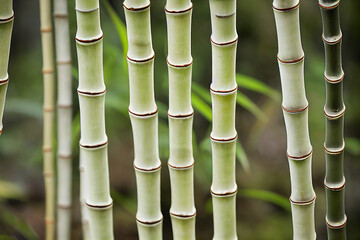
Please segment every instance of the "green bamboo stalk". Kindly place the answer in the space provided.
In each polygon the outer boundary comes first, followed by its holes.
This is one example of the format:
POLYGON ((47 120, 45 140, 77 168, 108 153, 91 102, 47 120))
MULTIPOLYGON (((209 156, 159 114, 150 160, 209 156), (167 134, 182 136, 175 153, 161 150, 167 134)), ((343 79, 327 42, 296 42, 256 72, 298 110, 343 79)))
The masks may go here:
POLYGON ((171 195, 172 199, 170 213, 172 224, 174 240, 195 240, 195 222, 196 210, 194 204, 193 173, 194 160, 192 152, 192 136, 193 110, 191 104, 191 80, 192 68, 191 45, 191 30, 192 4, 190 0, 167 0, 165 8, 167 21, 168 41, 168 58, 167 58, 169 77, 169 110, 168 115, 169 121, 170 143, 170 155, 168 163, 171 185, 171 195))
POLYGON ((110 196, 108 160, 108 154, 107 149, 108 141, 105 129, 105 118, 104 114, 105 110, 105 94, 106 90, 103 77, 103 34, 100 25, 99 0, 76 0, 77 27, 76 39, 79 71, 79 81, 78 92, 80 108, 81 131, 80 148, 81 159, 85 176, 82 183, 85 185, 85 200, 88 216, 90 240, 96 240, 100 239, 113 240, 112 208, 112 200, 110 196))
POLYGON ((153 76, 154 52, 152 48, 150 17, 150 0, 125 0, 123 4, 125 13, 129 48, 127 53, 130 87, 130 100, 129 113, 133 130, 134 152, 135 153, 134 166, 136 175, 138 206, 136 217, 139 237, 142 240, 157 240, 162 239, 162 215, 160 205, 160 174, 161 164, 158 151, 158 112, 154 96, 154 81, 153 76))
POLYGON ((273 6, 277 31, 279 52, 278 59, 281 80, 283 100, 282 105, 287 134, 287 154, 289 162, 291 182, 291 193, 290 200, 292 209, 293 231, 293 240, 305 240, 316 239, 314 220, 314 209, 316 196, 312 184, 311 168, 312 154, 312 147, 310 141, 308 129, 308 102, 305 95, 304 76, 304 53, 301 45, 299 15, 299 0, 273 0, 273 6))
POLYGON ((89 222, 88 211, 85 198, 86 194, 86 186, 87 188, 85 172, 84 160, 82 156, 82 152, 80 150, 79 157, 79 162, 80 182, 80 192, 79 196, 80 204, 81 218, 82 226, 83 238, 84 240, 88 240, 90 239, 89 226, 89 222))
POLYGON ((238 37, 236 30, 236 0, 210 0, 210 8, 212 31, 211 39, 212 47, 212 82, 210 87, 212 99, 213 127, 211 135, 213 162, 213 179, 211 189, 213 203, 214 223, 214 240, 233 240, 237 239, 236 223, 236 196, 237 188, 235 174, 235 162, 237 133, 235 127, 235 121, 237 86, 235 74, 236 62, 236 50, 238 37))
POLYGON ((14 19, 13 6, 12 0, 0 0, 0 136, 3 129, 3 122, 2 124, 5 100, 9 79, 8 72, 8 68, 10 49, 11 38, 14 19))
POLYGON ((45 190, 45 195, 46 208, 45 213, 46 235, 46 239, 49 240, 55 239, 55 190, 54 167, 53 144, 52 144, 54 128, 54 113, 55 87, 54 64, 54 52, 53 43, 51 3, 51 0, 40 0, 40 17, 42 45, 43 63, 43 70, 42 68, 44 83, 44 97, 43 114, 44 118, 43 145, 44 168, 45 190))
POLYGON ((324 183, 326 194, 327 210, 326 219, 328 235, 328 239, 333 240, 342 240, 346 239, 346 224, 347 218, 345 214, 345 180, 343 168, 344 160, 344 149, 345 145, 344 140, 344 119, 345 107, 343 99, 343 83, 344 73, 342 69, 341 51, 342 35, 340 24, 339 8, 340 0, 319 0, 320 9, 322 14, 323 30, 322 38, 324 43, 325 53, 325 73, 324 73, 326 89, 326 100, 324 109, 326 130, 325 131, 325 144, 324 142, 326 165, 326 175, 324 183))
POLYGON ((72 129, 72 86, 70 41, 67 0, 55 0, 54 3, 55 40, 58 87, 58 98, 57 102, 58 114, 58 136, 57 173, 57 225, 57 239, 65 240, 66 239, 70 239, 71 229, 71 210, 72 200, 71 196, 72 162, 72 151, 71 147, 72 129))

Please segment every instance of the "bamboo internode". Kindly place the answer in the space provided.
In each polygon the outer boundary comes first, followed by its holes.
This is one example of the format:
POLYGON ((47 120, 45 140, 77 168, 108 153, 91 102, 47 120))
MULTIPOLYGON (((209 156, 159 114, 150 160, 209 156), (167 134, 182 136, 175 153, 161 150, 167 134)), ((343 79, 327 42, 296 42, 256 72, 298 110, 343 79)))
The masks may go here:
POLYGON ((173 230, 173 239, 177 240, 188 239, 188 240, 195 239, 195 222, 196 210, 194 204, 193 173, 194 162, 192 150, 192 134, 193 112, 191 104, 191 84, 192 70, 191 43, 191 24, 192 10, 193 6, 190 0, 175 1, 173 0, 167 0, 165 10, 167 21, 168 43, 168 59, 167 57, 169 80, 169 109, 168 114, 170 138, 170 155, 168 163, 171 185, 171 195, 172 199, 170 213, 173 230))
POLYGON ((58 115, 58 132, 57 175, 57 203, 58 207, 57 216, 57 239, 70 239, 71 231, 71 210, 72 200, 71 196, 72 168, 72 146, 71 142, 72 134, 72 93, 71 56, 68 15, 67 0, 55 0, 54 3, 55 40, 56 52, 57 76, 58 82, 58 97, 57 101, 58 115))
POLYGON ((308 127, 308 102, 305 95, 304 76, 304 54, 301 43, 299 17, 299 0, 274 0, 273 5, 277 31, 279 52, 278 53, 278 59, 281 81, 283 98, 282 105, 287 134, 287 154, 289 162, 291 182, 291 195, 290 200, 292 208, 293 230, 293 240, 316 239, 314 220, 315 193, 313 189, 311 171, 312 149, 309 136, 308 127))
POLYGON ((140 240, 162 239, 162 216, 160 204, 160 176, 161 164, 158 151, 158 112, 154 95, 154 76, 153 72, 155 55, 152 46, 150 15, 150 0, 125 0, 123 4, 125 13, 127 29, 128 43, 129 46, 127 55, 130 87, 130 104, 128 108, 133 131, 134 151, 135 156, 134 163, 134 167, 136 175, 138 207, 136 216, 139 238, 140 240))
POLYGON ((46 208, 45 213, 46 235, 46 239, 49 240, 55 239, 55 190, 54 167, 53 144, 52 144, 54 129, 55 84, 54 67, 54 55, 53 40, 52 25, 51 2, 50 0, 40 0, 40 27, 42 42, 43 70, 42 68, 44 83, 44 99, 43 112, 44 120, 43 124, 44 128, 43 135, 43 147, 44 169, 46 208))
POLYGON ((107 138, 105 128, 105 88, 103 76, 103 58, 102 54, 103 42, 103 34, 100 25, 100 17, 99 4, 98 0, 76 0, 77 27, 76 39, 79 71, 79 81, 78 92, 80 109, 81 131, 80 147, 81 161, 81 168, 84 172, 82 184, 86 207, 86 215, 88 219, 90 239, 105 239, 109 240, 113 239, 112 208, 112 200, 110 196, 107 144, 107 138))
POLYGON ((12 0, 0 0, 0 136, 4 127, 2 122, 5 103, 5 99, 9 80, 8 72, 8 68, 10 49, 11 38, 14 19, 13 4, 12 0))
POLYGON ((213 163, 213 177, 211 189, 213 202, 214 234, 213 240, 233 240, 237 239, 236 223, 236 195, 237 189, 235 173, 235 162, 237 133, 235 129, 236 96, 237 92, 236 75, 236 50, 238 37, 236 30, 236 0, 210 0, 210 10, 212 30, 211 40, 212 48, 212 82, 210 87, 212 100, 213 124, 211 135, 213 163))
POLYGON ((343 83, 344 73, 342 67, 341 53, 342 33, 340 28, 339 5, 341 0, 320 0, 319 3, 322 15, 323 29, 322 39, 323 39, 325 51, 325 71, 324 75, 326 88, 326 100, 324 109, 325 119, 325 141, 324 145, 326 164, 326 176, 324 182, 326 195, 327 207, 326 221, 328 232, 328 239, 335 240, 341 240, 346 239, 346 224, 347 218, 345 214, 345 180, 343 167, 344 163, 344 119, 345 107, 343 99, 343 83))

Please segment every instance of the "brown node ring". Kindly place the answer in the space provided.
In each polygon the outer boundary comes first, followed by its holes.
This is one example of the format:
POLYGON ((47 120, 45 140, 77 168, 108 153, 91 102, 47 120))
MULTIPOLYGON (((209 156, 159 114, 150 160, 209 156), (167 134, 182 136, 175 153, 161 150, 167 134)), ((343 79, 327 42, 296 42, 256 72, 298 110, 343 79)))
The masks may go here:
POLYGON ((133 59, 128 56, 127 57, 128 60, 135 62, 140 62, 138 63, 145 62, 149 61, 155 58, 155 53, 153 53, 153 55, 148 58, 137 60, 139 59, 133 59))
POLYGON ((102 39, 103 37, 103 33, 101 33, 101 36, 97 38, 93 39, 82 39, 75 37, 75 38, 78 42, 85 43, 93 43, 102 39))
POLYGON ((287 112, 290 113, 295 113, 293 114, 298 113, 300 113, 306 110, 307 108, 308 110, 309 105, 306 106, 300 109, 293 109, 295 110, 288 109, 282 105, 281 104, 282 109, 287 112))
POLYGON ((305 58, 305 55, 304 55, 298 59, 290 60, 283 60, 278 57, 280 56, 277 56, 277 58, 281 63, 288 64, 292 64, 300 62, 305 58))
POLYGON ((179 214, 173 213, 170 211, 169 210, 170 215, 181 218, 190 218, 195 217, 197 213, 196 214, 196 210, 194 214, 187 214, 189 215, 185 214, 179 214))
POLYGON ((78 90, 76 91, 81 94, 93 96, 100 95, 104 94, 106 92, 106 88, 105 90, 98 92, 90 92, 78 90))
POLYGON ((324 74, 324 77, 327 82, 335 84, 335 83, 339 83, 340 82, 344 79, 345 74, 346 73, 342 72, 342 76, 341 74, 340 78, 336 79, 337 80, 332 80, 325 75, 327 74, 324 74))
POLYGON ((320 7, 326 10, 328 10, 338 7, 340 3, 340 1, 339 1, 335 4, 331 6, 326 6, 322 4, 321 4, 320 0, 318 3, 320 7))
POLYGON ((187 166, 181 167, 171 165, 168 161, 168 166, 169 166, 174 169, 182 170, 189 169, 193 167, 195 163, 195 161, 193 161, 192 164, 191 164, 187 166))
POLYGON ((150 225, 160 223, 163 219, 163 218, 162 216, 160 220, 150 221, 145 221, 139 220, 136 216, 136 221, 138 221, 138 222, 143 224, 150 225))
POLYGON ((141 168, 136 166, 134 162, 133 166, 134 168, 140 171, 149 172, 151 172, 159 170, 162 166, 161 161, 159 165, 160 166, 153 168, 149 169, 141 168))
POLYGON ((79 144, 81 147, 86 148, 96 148, 104 146, 109 142, 107 140, 106 142, 98 144, 92 145, 84 145, 80 143, 79 144))
POLYGON ((331 225, 326 218, 325 218, 327 226, 332 229, 340 229, 346 226, 347 221, 347 217, 344 213, 345 217, 345 219, 343 223, 340 225, 331 225))
POLYGON ((170 66, 178 68, 184 68, 189 66, 193 64, 193 58, 191 58, 191 62, 190 63, 182 64, 176 64, 170 63, 169 59, 167 57, 167 62, 170 66))
POLYGON ((218 138, 215 138, 211 136, 211 135, 210 133, 210 138, 215 141, 222 142, 230 142, 235 140, 236 138, 237 140, 238 134, 236 133, 235 137, 222 139, 218 138))
POLYGON ((153 112, 141 114, 133 112, 128 108, 128 112, 133 115, 135 116, 142 117, 152 116, 157 114, 158 112, 158 108, 155 108, 157 109, 153 112))
POLYGON ((217 196, 224 196, 224 197, 236 194, 238 189, 236 184, 236 189, 234 191, 222 193, 216 193, 210 189, 211 194, 217 196))
POLYGON ((343 183, 340 187, 336 187, 334 188, 330 187, 326 184, 326 180, 324 180, 324 186, 328 189, 332 191, 338 191, 342 190, 345 186, 346 182, 345 178, 343 183))
POLYGON ((0 85, 7 83, 9 80, 9 78, 8 78, 4 80, 2 80, 0 81, 0 85))
POLYGON ((310 156, 313 152, 312 148, 311 151, 309 153, 302 156, 292 156, 288 154, 290 153, 287 153, 287 157, 291 158, 292 159, 297 160, 304 159, 310 156))
POLYGON ((341 117, 345 114, 346 109, 345 105, 344 108, 341 112, 336 115, 331 115, 326 112, 325 107, 324 110, 324 115, 328 118, 332 120, 333 120, 337 119, 341 117))
POLYGON ((141 11, 146 9, 150 7, 151 3, 149 0, 149 4, 143 7, 137 8, 131 7, 127 7, 125 4, 125 0, 123 4, 123 5, 125 9, 129 10, 130 11, 141 11))
POLYGON ((274 10, 278 11, 283 12, 291 11, 299 7, 300 3, 300 2, 299 0, 298 4, 292 7, 288 8, 280 9, 282 8, 276 8, 274 5, 272 6, 274 10))
POLYGON ((339 38, 333 41, 329 41, 325 39, 324 35, 322 33, 322 38, 323 42, 324 42, 329 45, 334 45, 338 43, 342 40, 343 35, 341 31, 340 30, 340 34, 339 38))
POLYGON ((313 203, 316 199, 316 195, 315 194, 314 198, 308 201, 295 201, 291 199, 291 196, 289 199, 291 203, 298 205, 304 205, 313 203))
POLYGON ((236 85, 236 87, 230 90, 216 90, 211 87, 211 84, 210 86, 210 91, 214 92, 215 93, 231 93, 237 91, 238 87, 238 85, 236 85))
POLYGON ((112 200, 110 204, 102 205, 92 205, 86 202, 86 205, 92 208, 103 209, 110 207, 114 204, 113 203, 112 200))
POLYGON ((13 12, 11 17, 3 19, 0 19, 0 23, 3 23, 11 21, 14 17, 14 12, 13 12))
POLYGON ((169 13, 176 14, 184 13, 190 11, 193 7, 193 3, 191 3, 191 6, 189 8, 181 10, 168 10, 165 5, 165 8, 164 6, 165 12, 169 13))
POLYGON ((210 41, 214 44, 218 46, 222 46, 231 45, 237 42, 238 41, 238 37, 237 35, 236 39, 228 42, 222 43, 218 43, 213 40, 211 36, 210 39, 210 41))
POLYGON ((46 28, 40 28, 40 32, 43 33, 53 32, 52 31, 52 27, 48 27, 46 28))
POLYGON ((187 118, 194 115, 194 111, 193 111, 189 114, 183 114, 185 115, 179 114, 175 115, 168 113, 168 116, 172 118, 187 118))

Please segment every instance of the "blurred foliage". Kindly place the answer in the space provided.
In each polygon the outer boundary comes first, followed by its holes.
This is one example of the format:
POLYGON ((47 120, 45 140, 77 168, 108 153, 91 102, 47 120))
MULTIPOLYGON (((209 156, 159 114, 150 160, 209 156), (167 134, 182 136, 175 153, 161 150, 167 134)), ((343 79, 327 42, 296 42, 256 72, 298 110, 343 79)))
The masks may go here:
MULTIPOLYGON (((239 36, 237 59, 237 79, 238 87, 236 126, 238 132, 237 153, 237 181, 239 187, 237 200, 238 232, 240 239, 253 240, 290 239, 292 229, 289 208, 290 183, 286 155, 286 137, 280 105, 280 81, 276 57, 277 49, 275 26, 270 0, 267 4, 256 1, 238 1, 237 29, 239 36)), ((9 71, 10 79, 4 115, 4 131, 0 139, 0 178, 5 187, 0 187, 0 194, 4 196, 0 202, 0 239, 43 239, 43 217, 42 140, 42 96, 41 53, 38 5, 30 1, 14 2, 15 20, 9 71)), ((127 240, 137 239, 136 227, 134 217, 136 210, 136 186, 132 163, 133 159, 132 132, 127 110, 129 103, 129 88, 126 57, 127 42, 122 1, 102 0, 101 9, 102 27, 104 34, 104 77, 107 88, 106 103, 106 124, 109 141, 109 154, 111 193, 114 203, 115 237, 127 240)), ((211 81, 211 47, 209 39, 211 31, 208 1, 194 1, 192 41, 193 67, 192 102, 195 112, 194 119, 193 148, 195 161, 195 197, 197 212, 197 240, 210 239, 212 235, 212 208, 209 190, 211 183, 211 143, 209 137, 211 129, 211 96, 208 89, 211 81)), ((343 39, 343 62, 346 75, 344 86, 344 97, 347 108, 345 133, 346 139, 345 169, 347 181, 347 195, 346 210, 348 218, 348 239, 360 239, 360 210, 357 206, 360 199, 360 192, 356 183, 360 181, 358 157, 360 153, 360 112, 358 108, 360 84, 356 77, 360 75, 360 45, 356 42, 360 37, 360 32, 353 29, 360 29, 359 1, 341 1, 341 11, 343 39)), ((317 234, 319 239, 325 239, 326 234, 323 178, 325 173, 323 145, 324 137, 324 123, 323 108, 325 96, 323 73, 324 69, 324 56, 321 38, 321 27, 320 12, 316 1, 303 1, 300 13, 303 44, 306 55, 305 68, 306 89, 309 102, 309 125, 312 144, 314 149, 313 160, 313 180, 317 197, 316 212, 317 234)), ((164 167, 169 155, 167 114, 168 104, 168 82, 166 58, 167 50, 166 25, 164 10, 165 1, 153 1, 151 11, 153 45, 156 53, 155 66, 155 92, 159 113, 159 152, 164 167)), ((73 123, 73 199, 74 205, 72 239, 81 239, 81 227, 78 202, 78 144, 80 133, 79 113, 77 97, 77 65, 75 41, 72 41, 74 118, 73 123)), ((164 239, 171 239, 171 224, 168 212, 170 205, 170 192, 168 168, 162 167, 162 211, 164 215, 164 239)), ((68 1, 71 36, 74 40, 76 29, 76 21, 74 1, 68 1)))

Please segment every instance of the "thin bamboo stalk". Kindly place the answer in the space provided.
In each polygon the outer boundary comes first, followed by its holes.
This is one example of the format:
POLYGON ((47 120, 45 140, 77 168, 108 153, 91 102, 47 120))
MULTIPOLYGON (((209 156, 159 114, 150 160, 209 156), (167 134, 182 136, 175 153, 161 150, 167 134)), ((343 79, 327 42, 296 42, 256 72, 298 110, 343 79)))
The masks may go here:
POLYGON ((82 155, 81 151, 80 150, 79 157, 79 162, 80 182, 80 192, 79 197, 80 201, 81 219, 82 225, 83 239, 86 240, 90 240, 89 225, 88 208, 87 210, 85 195, 86 197, 86 188, 87 186, 86 181, 84 161, 82 155))
POLYGON ((43 66, 42 73, 43 71, 44 87, 44 98, 43 113, 44 117, 43 146, 44 170, 46 207, 45 213, 46 235, 46 239, 49 240, 55 239, 55 190, 54 167, 53 145, 54 121, 55 78, 54 73, 54 55, 52 26, 51 15, 51 0, 40 0, 40 21, 41 27, 40 27, 42 42, 43 66))
POLYGON ((236 223, 236 196, 237 188, 235 174, 235 161, 237 133, 235 127, 235 120, 237 87, 235 75, 236 61, 236 50, 238 37, 236 30, 236 0, 210 0, 210 8, 212 31, 211 39, 212 47, 212 82, 210 87, 212 99, 213 121, 213 128, 211 134, 212 147, 213 179, 211 189, 213 203, 214 225, 214 240, 233 240, 237 239, 236 223))
POLYGON ((70 239, 71 229, 71 210, 72 200, 71 196, 72 162, 72 150, 71 146, 72 128, 72 90, 71 59, 70 40, 68 14, 67 4, 67 0, 54 0, 54 7, 55 29, 55 39, 58 86, 58 98, 57 102, 58 112, 58 136, 57 173, 57 209, 57 239, 70 239))
POLYGON ((162 239, 162 215, 160 205, 160 174, 161 164, 158 152, 158 112, 154 96, 154 81, 153 76, 154 52, 152 48, 150 17, 150 0, 125 0, 123 4, 125 13, 129 48, 127 56, 128 64, 130 87, 130 100, 129 113, 133 130, 134 152, 135 153, 134 166, 136 175, 138 206, 136 217, 139 237, 142 240, 157 240, 162 239))
POLYGON ((112 200, 110 196, 108 158, 107 148, 108 142, 105 129, 105 94, 106 90, 103 77, 103 34, 100 25, 99 0, 76 0, 77 27, 76 39, 79 71, 79 81, 78 92, 80 108, 81 132, 80 146, 81 162, 85 174, 85 178, 82 182, 85 187, 85 200, 88 216, 90 240, 96 240, 100 239, 113 240, 112 208, 112 200))
POLYGON ((308 127, 308 102, 305 95, 304 76, 304 53, 301 45, 299 15, 299 0, 273 0, 273 6, 277 31, 279 52, 278 59, 281 80, 283 100, 282 105, 287 134, 287 154, 290 168, 291 186, 291 195, 290 200, 292 208, 293 232, 293 240, 305 240, 316 239, 314 223, 314 209, 316 196, 312 184, 311 168, 312 154, 312 147, 310 141, 308 127))
POLYGON ((346 224, 347 218, 345 214, 345 180, 343 168, 344 160, 344 149, 345 145, 344 140, 344 119, 345 107, 343 99, 343 83, 344 73, 342 69, 341 51, 342 35, 340 24, 339 8, 340 0, 319 0, 320 9, 322 14, 323 30, 322 38, 324 43, 325 53, 325 73, 324 73, 326 89, 326 100, 324 108, 325 119, 325 144, 324 142, 326 165, 326 176, 324 182, 326 194, 327 210, 326 219, 328 235, 328 239, 335 240, 342 240, 346 239, 346 224))
POLYGON ((4 127, 2 122, 3 118, 3 113, 5 104, 5 100, 9 79, 8 72, 8 68, 10 49, 11 38, 14 19, 13 6, 12 0, 0 0, 0 136, 4 127))
POLYGON ((194 204, 193 173, 194 161, 192 147, 192 133, 193 111, 191 104, 191 82, 192 68, 191 45, 191 30, 192 4, 190 0, 174 1, 176 0, 167 0, 165 8, 167 21, 168 41, 168 58, 167 58, 169 77, 169 110, 168 115, 169 121, 170 143, 170 155, 168 163, 171 185, 171 195, 172 199, 171 204, 170 213, 172 224, 174 240, 195 240, 195 222, 196 210, 194 204))

